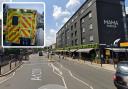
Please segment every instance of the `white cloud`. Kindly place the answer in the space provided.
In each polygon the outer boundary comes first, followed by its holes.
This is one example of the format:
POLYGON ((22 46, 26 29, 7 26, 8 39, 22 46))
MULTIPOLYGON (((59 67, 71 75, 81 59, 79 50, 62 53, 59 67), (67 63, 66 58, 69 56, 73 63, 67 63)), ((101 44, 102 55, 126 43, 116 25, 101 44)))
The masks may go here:
POLYGON ((126 7, 126 14, 128 14, 128 7, 126 7))
POLYGON ((54 29, 49 29, 46 31, 45 40, 46 44, 44 45, 48 46, 56 42, 56 35, 57 31, 54 29))
POLYGON ((53 5, 53 16, 56 20, 57 19, 63 16, 67 16, 71 14, 68 10, 62 10, 62 7, 56 6, 58 5, 53 5))
POLYGON ((78 6, 76 5, 80 5, 80 0, 69 0, 67 4, 66 3, 66 8, 73 7, 78 6))

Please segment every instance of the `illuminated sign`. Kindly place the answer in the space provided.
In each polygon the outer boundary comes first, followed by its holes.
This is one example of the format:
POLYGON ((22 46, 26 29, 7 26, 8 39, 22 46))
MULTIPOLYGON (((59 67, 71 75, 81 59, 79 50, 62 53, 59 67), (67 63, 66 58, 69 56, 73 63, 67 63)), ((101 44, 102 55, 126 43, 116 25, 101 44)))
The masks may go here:
POLYGON ((104 25, 106 25, 106 27, 111 28, 117 28, 117 27, 119 24, 117 20, 104 20, 104 25))
POLYGON ((106 55, 108 55, 109 57, 110 53, 110 50, 107 49, 106 51, 106 55))
POLYGON ((128 42, 122 42, 121 44, 120 42, 120 47, 128 47, 128 42))

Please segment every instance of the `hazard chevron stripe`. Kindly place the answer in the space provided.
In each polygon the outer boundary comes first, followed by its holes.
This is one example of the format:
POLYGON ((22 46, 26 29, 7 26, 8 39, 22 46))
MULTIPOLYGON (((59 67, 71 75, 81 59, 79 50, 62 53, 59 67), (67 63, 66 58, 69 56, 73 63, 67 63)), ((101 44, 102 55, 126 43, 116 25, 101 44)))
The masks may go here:
POLYGON ((22 37, 29 38, 30 38, 30 30, 26 30, 22 29, 21 32, 22 37))

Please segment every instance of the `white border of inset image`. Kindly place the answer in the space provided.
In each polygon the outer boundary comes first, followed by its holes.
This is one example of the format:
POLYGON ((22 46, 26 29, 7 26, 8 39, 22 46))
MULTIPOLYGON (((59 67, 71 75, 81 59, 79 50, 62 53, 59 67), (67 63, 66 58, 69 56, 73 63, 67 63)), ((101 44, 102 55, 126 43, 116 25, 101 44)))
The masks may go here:
POLYGON ((2 2, 2 36, 1 34, 2 41, 1 39, 2 43, 2 47, 5 48, 44 48, 45 46, 45 26, 46 28, 45 21, 45 9, 46 11, 45 7, 45 3, 43 2, 2 2), (3 4, 42 4, 44 7, 44 45, 42 46, 4 46, 3 43, 3 4))

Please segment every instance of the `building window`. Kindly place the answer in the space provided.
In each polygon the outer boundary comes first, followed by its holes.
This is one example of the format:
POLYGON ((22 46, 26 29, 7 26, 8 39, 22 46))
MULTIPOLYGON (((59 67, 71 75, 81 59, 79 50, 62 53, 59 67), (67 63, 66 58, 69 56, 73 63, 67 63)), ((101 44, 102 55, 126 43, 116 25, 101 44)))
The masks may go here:
POLYGON ((78 16, 76 16, 75 18, 76 20, 78 16))
POLYGON ((74 17, 72 20, 73 23, 74 19, 74 17))
POLYGON ((82 31, 83 32, 85 32, 85 28, 83 26, 82 31))
POLYGON ((69 39, 69 36, 66 38, 69 39))
POLYGON ((92 13, 90 11, 89 16, 89 18, 92 18, 92 13))
POLYGON ((76 38, 75 43, 76 46, 78 44, 78 40, 76 38))
POLYGON ((71 26, 71 30, 73 30, 73 26, 71 26))
POLYGON ((67 29, 67 24, 66 27, 67 29))
POLYGON ((71 37, 73 37, 73 33, 71 33, 71 37))
POLYGON ((92 5, 92 1, 91 0, 88 4, 88 8, 89 7, 92 5))
POLYGON ((71 44, 72 44, 73 47, 73 39, 71 44))
POLYGON ((75 36, 77 36, 77 31, 75 31, 75 36))
POLYGON ((74 25, 75 29, 77 25, 77 21, 74 25))
POLYGON ((86 22, 85 21, 84 17, 83 19, 82 17, 82 23, 86 22))
POLYGON ((84 9, 82 8, 80 13, 82 14, 84 11, 84 9))
POLYGON ((83 38, 82 41, 82 43, 85 43, 85 38, 83 38))
POLYGON ((18 25, 18 16, 13 16, 12 19, 12 25, 18 25))
POLYGON ((91 24, 90 23, 89 29, 93 29, 93 25, 91 24))
POLYGON ((93 42, 94 40, 94 38, 91 34, 90 38, 90 42, 93 42))

